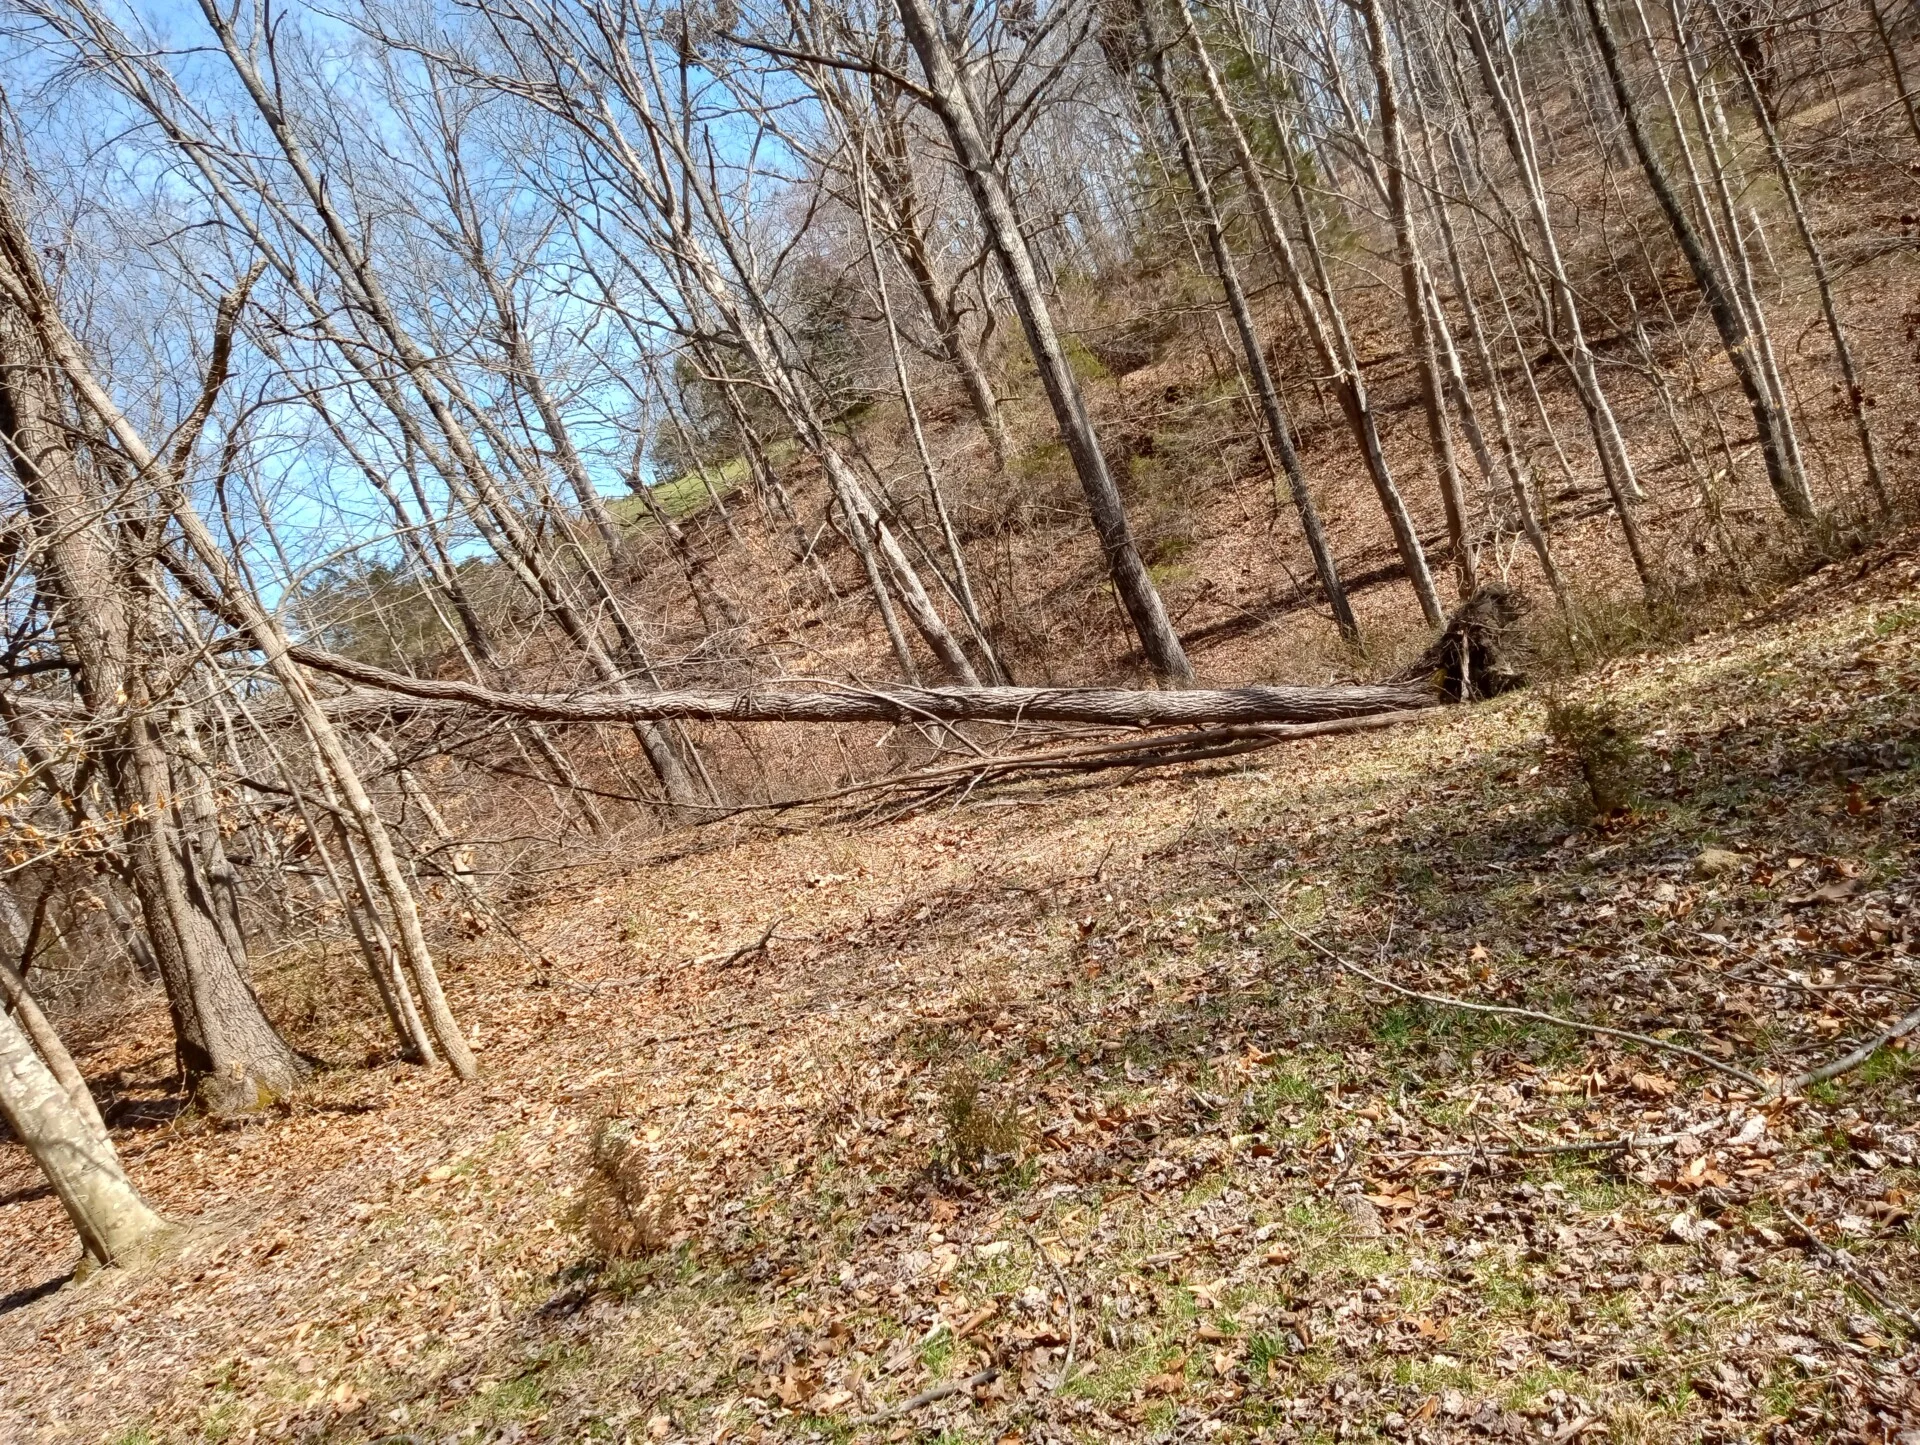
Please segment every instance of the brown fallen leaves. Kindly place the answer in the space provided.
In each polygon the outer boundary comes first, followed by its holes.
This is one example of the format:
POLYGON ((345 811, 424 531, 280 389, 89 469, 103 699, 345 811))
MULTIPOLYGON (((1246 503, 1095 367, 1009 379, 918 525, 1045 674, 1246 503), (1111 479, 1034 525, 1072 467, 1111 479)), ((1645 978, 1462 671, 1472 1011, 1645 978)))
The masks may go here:
MULTIPOLYGON (((1909 1053, 1891 1049, 1845 1084, 1773 1108, 1668 1056, 1404 1004, 1317 964, 1271 927, 1242 875, 1304 925, 1409 984, 1611 1020, 1766 1069, 1825 1057, 1897 1013, 1916 976, 1913 770, 1874 751, 1920 723, 1909 695, 1832 682, 1892 614, 1874 600, 1612 669, 1601 679, 1662 764, 1668 792, 1600 837, 1566 819, 1525 698, 1426 724, 1385 744, 1325 741, 1251 773, 1176 778, 860 828, 754 834, 586 878, 520 922, 552 964, 473 952, 455 1006, 487 1015, 484 1084, 465 1092, 405 1069, 339 1070, 292 1112, 229 1131, 191 1123, 126 1133, 125 1154, 170 1212, 211 1211, 226 1242, 96 1292, 60 1294, 0 1315, 9 1438, 247 1437, 798 1439, 831 1430, 873 1440, 942 1429, 975 1439, 1373 1433, 1412 1438, 1893 1438, 1913 1411, 1914 1342, 1791 1222, 1858 1261, 1866 1289, 1911 1303, 1919 1146, 1909 1053), (1741 863, 1703 876, 1694 863, 1709 842, 1734 845, 1741 863)), ((64 1245, 55 1206, 15 1167, 0 1256, 15 1288, 40 1282, 64 1245)), ((159 1096, 149 1036, 91 1057, 95 1075, 122 1070, 159 1096)), ((1912 628, 1888 633, 1876 667, 1900 669, 1919 651, 1912 628)))

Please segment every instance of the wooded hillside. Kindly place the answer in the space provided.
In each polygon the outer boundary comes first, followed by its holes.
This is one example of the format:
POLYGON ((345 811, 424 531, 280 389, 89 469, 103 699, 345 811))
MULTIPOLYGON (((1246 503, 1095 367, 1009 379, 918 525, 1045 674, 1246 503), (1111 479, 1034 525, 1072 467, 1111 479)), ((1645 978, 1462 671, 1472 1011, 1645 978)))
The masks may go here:
MULTIPOLYGON (((7 442, 0 1103, 18 1162, 19 1310, 52 1278, 178 1270, 251 1251, 167 1151, 288 1135, 283 1186, 324 1175, 303 1110, 377 1107, 409 1159, 425 1129, 503 1128, 512 1077, 565 1119, 579 1197, 537 1225, 588 1303, 714 1275, 716 1289, 789 1283, 812 1331, 745 1407, 678 1375, 619 1429, 895 1432, 933 1407, 1043 1436, 1129 1346, 1118 1299, 1081 1279, 1114 1194, 1075 1194, 1091 1234, 1041 1237, 1056 1085, 1106 1134, 1227 1126, 1220 1169, 1333 1147, 1334 1160, 1259 1186, 1378 1225, 1523 1183, 1558 1150, 1623 1190, 1684 1196, 1680 1246, 1749 1228, 1842 1281, 1865 1361, 1905 1348, 1912 1306, 1832 1235, 1905 1247, 1910 1136, 1912 765, 1905 718, 1920 424, 1920 11, 1885 0, 1802 7, 1748 0, 1010 0, 985 6, 389 0, 350 9, 0 0, 0 435, 7 442), (641 1048, 877 1008, 897 988, 963 1031, 927 1054, 835 1033, 752 1107, 805 1125, 758 1164, 805 1185, 779 1224, 740 1234, 772 1174, 705 1183, 712 1140, 663 1160, 646 1121, 666 1096, 593 1093, 641 1048), (1298 766, 1339 849, 1288 863, 1308 913, 1229 843, 1164 845, 1218 888, 1132 858, 1132 888, 1209 921, 1098 1002, 1109 897, 1106 859, 1171 796, 1262 812, 1298 766), (942 820, 1035 873, 969 873, 968 928, 989 937, 1043 893, 1030 945, 888 981, 812 852, 935 846, 942 820), (1006 1339, 955 1306, 830 1329, 820 1270, 862 1270, 851 1214, 868 1188, 1032 1265, 1019 1290, 983 1264, 968 1308, 1035 1317, 1006 1339), (1174 979, 1235 1052, 1186 1035, 1138 1081, 1044 980, 1091 1007, 1139 1013, 1174 979), (1442 736, 1498 765, 1423 842, 1464 872, 1443 887, 1396 824, 1442 736), (1292 1052, 1318 1136, 1285 1136, 1234 1091, 1292 1052), (1826 1130, 1851 1141, 1873 1183, 1757 1165, 1826 1130), (1522 1073, 1593 1103, 1613 1135, 1528 1114, 1522 1073), (708 919, 764 865, 825 891, 708 919), (569 921, 563 898, 637 898, 646 879, 703 901, 569 921), (647 1040, 556 1001, 632 990, 649 999, 647 1040), (861 1152, 931 1099, 945 1131, 930 1152, 861 1152), (1029 808, 1092 873, 1046 867, 1005 821, 1029 808), (710 1001, 766 969, 779 1006, 716 1024, 710 1001), (1606 915, 1572 878, 1615 854, 1640 860, 1606 915), (1769 678, 1721 717, 1716 657, 1769 678), (1359 1136, 1321 1116, 1356 1088, 1379 1109, 1359 1136), (1145 1091, 1086 1105, 1062 1069, 1145 1091), (1752 1205, 1780 1169, 1812 1214, 1752 1205), (1783 812, 1811 798, 1819 837, 1796 842, 1783 812), (1657 947, 1614 923, 1650 902, 1657 947), (1559 1040, 1515 1054, 1481 1025, 1559 1040), (844 1199, 818 1162, 869 1171, 844 1199), (1830 691, 1760 660, 1785 649, 1830 691)), ((1101 1400, 1099 1430, 1397 1430, 1686 1435, 1708 1399, 1740 1429, 1889 1431, 1919 1406, 1854 1363, 1679 1390, 1665 1423, 1601 1404, 1480 1416, 1404 1379, 1349 1406, 1297 1372, 1320 1338, 1285 1291, 1237 1316, 1190 1279, 1215 1358, 1205 1411, 1142 1379, 1101 1400)), ((243 1411, 249 1430, 465 1430, 446 1358, 321 1405, 243 1411)), ((911 940, 952 902, 891 886, 869 903, 911 940)), ((1187 1170, 1145 1145, 1120 1173, 1149 1235, 1169 1221, 1141 1169, 1187 1170)), ((1202 1380, 1205 1355, 1161 1331, 1152 1379, 1202 1380)), ((1407 1260, 1400 1317, 1443 1330, 1407 1260)), ((1811 1340, 1763 1289, 1738 1307, 1811 1340)), ((1483 1357, 1449 1388, 1495 1398, 1483 1357)))

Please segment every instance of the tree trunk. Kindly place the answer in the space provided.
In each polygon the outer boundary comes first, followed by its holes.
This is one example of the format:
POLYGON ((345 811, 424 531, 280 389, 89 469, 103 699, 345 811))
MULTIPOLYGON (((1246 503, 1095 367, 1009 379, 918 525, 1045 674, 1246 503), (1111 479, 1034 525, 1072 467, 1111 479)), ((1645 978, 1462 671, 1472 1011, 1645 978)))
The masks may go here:
MULTIPOLYGON (((949 590, 966 619, 984 658, 991 681, 999 683, 1009 680, 986 626, 973 589, 964 552, 950 516, 928 444, 902 346, 883 265, 875 242, 874 227, 867 192, 867 171, 864 166, 856 178, 867 256, 874 279, 897 387, 936 521, 954 573, 949 590)), ((1004 455, 996 448, 996 454, 1004 465, 1004 455)))
POLYGON ((1409 331, 1409 344, 1418 372, 1421 399, 1441 492, 1461 597, 1470 597, 1478 586, 1475 550, 1468 526, 1458 469, 1442 399, 1443 389, 1427 298, 1430 285, 1413 226, 1406 148, 1401 128, 1393 54, 1379 0, 1357 0, 1368 30, 1368 52, 1376 85, 1379 125, 1385 153, 1385 178, 1409 331))
POLYGON ((106 1133, 79 1111, 13 1017, 0 1009, 0 1114, 53 1186, 91 1259, 100 1264, 118 1263, 168 1229, 166 1222, 145 1203, 127 1176, 106 1133))
POLYGON ((0 994, 39 1055, 60 1084, 72 1105, 94 1131, 105 1137, 106 1127, 90 1089, 59 1035, 28 990, 25 980, 11 964, 0 962, 0 994))
POLYGON ((1914 89, 1909 88, 1896 41, 1879 7, 1879 0, 1864 0, 1877 37, 1887 58, 1891 77, 1916 143, 1920 145, 1920 100, 1914 89))
POLYGON ((1754 343, 1734 299, 1687 214, 1648 135, 1628 84, 1614 31, 1602 0, 1582 1, 1633 150, 1701 292, 1752 413, 1771 486, 1782 509, 1797 523, 1812 523, 1815 513, 1803 479, 1793 469, 1785 422, 1759 369, 1754 343))
POLYGON ((1119 491, 1109 470, 1051 316, 1032 255, 1013 208, 995 155, 983 132, 974 99, 951 50, 935 0, 897 0, 906 35, 921 64, 932 97, 931 106, 946 131, 1000 265, 1068 454, 1073 461, 1106 557, 1108 572, 1150 665, 1164 683, 1182 688, 1193 683, 1193 670, 1133 538, 1119 491))
POLYGON ((881 198, 887 210, 894 249, 914 282, 944 356, 959 377, 971 407, 987 439, 997 468, 1004 468, 1011 453, 1011 441, 991 382, 973 346, 968 342, 961 319, 939 277, 921 226, 919 200, 913 180, 905 126, 883 122, 880 128, 886 145, 884 162, 874 166, 881 198))
MULTIPOLYGON (((1186 0, 1181 0, 1181 15, 1216 116, 1224 127, 1257 217, 1325 371, 1329 373, 1341 410, 1360 448, 1378 498, 1394 534, 1396 547, 1428 624, 1439 625, 1444 614, 1419 537, 1389 468, 1368 393, 1343 317, 1326 284, 1329 301, 1324 313, 1307 281, 1258 164, 1186 0)), ((1305 239, 1316 263, 1320 260, 1317 242, 1309 232, 1305 239)), ((1300 208, 1303 224, 1311 226, 1304 207, 1300 208)))
POLYGON ((1174 87, 1166 57, 1167 46, 1152 8, 1159 0, 1139 0, 1140 19, 1154 85, 1171 124, 1216 272, 1237 330, 1263 420, 1301 522, 1308 549, 1342 637, 1351 644, 1359 641, 1359 630, 1316 505, 1311 494, 1231 251, 1211 186, 1193 138, 1185 107, 1174 87))
POLYGON ((335 717, 412 711, 397 698, 480 709, 505 715, 565 723, 628 722, 637 718, 722 720, 736 722, 898 722, 929 721, 1077 722, 1122 727, 1213 723, 1322 721, 1432 705, 1435 696, 1425 685, 1397 684, 1314 687, 1250 686, 1225 690, 1140 691, 1096 688, 852 688, 806 692, 756 690, 735 694, 686 691, 586 696, 498 692, 465 682, 410 677, 301 644, 292 644, 286 654, 302 665, 378 691, 328 698, 323 705, 335 717))
POLYGON ((1833 290, 1829 268, 1800 194, 1797 180, 1780 139, 1768 98, 1736 45, 1719 0, 1705 0, 1729 49, 1761 130, 1799 236, 1809 258, 1847 402, 1866 469, 1868 482, 1882 516, 1891 516, 1892 506, 1868 411, 1869 405, 1833 290))
POLYGON ((32 310, 44 296, 35 253, 14 217, 9 196, 0 193, 0 358, 0 424, 45 548, 44 579, 64 649, 76 665, 83 702, 107 734, 99 759, 123 819, 128 871, 169 1003, 182 1068, 189 1088, 217 1113, 255 1109, 289 1093, 305 1073, 305 1065, 268 1022, 245 974, 245 956, 234 954, 205 898, 191 890, 174 805, 178 795, 154 718, 142 656, 152 648, 143 619, 149 604, 117 554, 106 521, 106 505, 81 473, 50 381, 53 361, 32 310))
POLYGON ((1648 597, 1658 594, 1658 577, 1647 558, 1633 504, 1641 493, 1629 452, 1597 372, 1574 291, 1560 251, 1534 149, 1529 105, 1516 73, 1510 82, 1496 65, 1477 0, 1456 0, 1456 7, 1485 90, 1521 180, 1551 292, 1551 305, 1544 310, 1549 345, 1568 367, 1591 432, 1600 464, 1630 554, 1648 597))

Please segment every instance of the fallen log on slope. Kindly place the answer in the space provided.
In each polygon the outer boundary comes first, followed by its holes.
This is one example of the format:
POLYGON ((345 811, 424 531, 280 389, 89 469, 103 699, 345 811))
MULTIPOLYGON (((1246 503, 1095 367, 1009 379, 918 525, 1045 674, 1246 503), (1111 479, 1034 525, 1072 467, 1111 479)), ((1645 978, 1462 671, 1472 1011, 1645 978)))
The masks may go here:
POLYGON ((468 682, 411 677, 307 646, 295 644, 289 652, 302 665, 355 684, 359 691, 324 701, 333 714, 393 709, 396 697, 433 705, 470 708, 536 721, 585 724, 677 720, 752 722, 972 722, 1089 724, 1114 728, 1328 722, 1431 707, 1437 700, 1432 687, 1416 683, 1315 687, 1266 686, 1172 691, 1144 691, 1108 688, 978 688, 870 687, 828 682, 806 690, 754 689, 733 693, 682 691, 558 694, 499 691, 468 682))

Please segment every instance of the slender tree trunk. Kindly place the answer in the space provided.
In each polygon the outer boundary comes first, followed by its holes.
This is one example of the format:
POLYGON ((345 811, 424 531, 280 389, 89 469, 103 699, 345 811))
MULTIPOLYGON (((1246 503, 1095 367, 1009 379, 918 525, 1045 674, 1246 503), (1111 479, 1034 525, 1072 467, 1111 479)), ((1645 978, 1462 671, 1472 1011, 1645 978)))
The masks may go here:
POLYGON ((1356 0, 1368 30, 1368 53, 1376 86, 1378 119, 1385 156, 1385 178, 1409 331, 1409 343, 1418 371, 1421 395, 1462 598, 1471 596, 1478 586, 1475 550, 1469 532, 1457 465, 1442 400, 1443 389, 1426 295, 1430 285, 1414 229, 1393 54, 1379 0, 1356 0))
POLYGON ((1891 515, 1892 507, 1868 411, 1868 401, 1834 294, 1828 265, 1801 197, 1795 174, 1782 145, 1769 102, 1738 48, 1719 0, 1705 0, 1720 32, 1725 40, 1765 140, 1769 154, 1812 270, 1870 487, 1882 516, 1891 515))
MULTIPOLYGON (((1720 226, 1707 225, 1707 240, 1720 262, 1720 269, 1752 341, 1753 359, 1779 422, 1779 436, 1787 468, 1803 492, 1809 483, 1785 379, 1778 364, 1766 310, 1759 292, 1753 260, 1735 193, 1745 191, 1744 179, 1729 175, 1732 142, 1714 83, 1683 0, 1668 0, 1668 10, 1675 29, 1686 95, 1705 161, 1705 179, 1711 183, 1710 201, 1696 166, 1694 148, 1672 92, 1643 0, 1632 2, 1674 128, 1677 146, 1709 222, 1716 207, 1720 226)), ((1756 211, 1751 213, 1755 230, 1764 250, 1765 240, 1756 211)))
POLYGON ((1192 684, 1193 670, 1133 538, 1124 507, 1053 322, 1028 243, 1014 211, 995 155, 984 133, 970 88, 954 57, 935 0, 897 0, 906 35, 919 60, 932 97, 931 106, 946 131, 1000 266, 1062 437, 1082 485, 1115 589, 1140 641, 1147 661, 1164 683, 1180 688, 1192 684))
POLYGON ((52 1184, 91 1259, 104 1265, 122 1261, 165 1231, 168 1224, 145 1203, 127 1176, 104 1130, 80 1111, 10 1015, 0 1009, 0 1115, 52 1184))
POLYGON ((1476 0, 1456 0, 1455 7, 1476 62, 1482 83, 1520 178, 1552 298, 1544 313, 1549 341, 1557 356, 1564 358, 1593 436, 1602 472, 1632 560, 1649 598, 1658 594, 1658 576, 1648 559, 1633 504, 1641 492, 1631 458, 1605 390, 1600 381, 1573 288, 1558 244, 1534 147, 1531 115, 1516 72, 1505 76, 1495 60, 1476 0))
POLYGON ((963 613, 985 659, 992 682, 998 684, 1010 681, 991 639, 974 594, 964 553, 950 516, 928 445, 901 344, 885 272, 876 243, 868 193, 868 168, 863 164, 855 178, 869 264, 874 279, 899 393, 932 508, 953 570, 952 595, 963 613))
POLYGON ((902 676, 911 683, 919 685, 918 668, 894 607, 892 598, 874 551, 872 536, 858 515, 836 488, 829 502, 829 512, 839 511, 844 536, 859 561, 902 676))
POLYGON ((1703 296, 1754 419, 1770 485, 1783 511, 1797 523, 1810 524, 1816 515, 1804 482, 1791 465, 1792 450, 1785 437, 1786 424, 1760 371, 1753 341, 1735 300, 1687 214, 1648 135, 1626 77, 1620 52, 1603 0, 1581 0, 1634 152, 1703 296))
MULTIPOLYGON (((661 504, 652 487, 642 478, 640 457, 636 453, 630 489, 657 526, 680 567, 696 606, 710 634, 716 627, 727 632, 739 628, 745 619, 714 583, 704 560, 694 548, 679 523, 661 504)), ((668 417, 710 494, 714 489, 703 462, 694 449, 693 439, 669 401, 668 417)))
POLYGON ((1895 39, 1879 6, 1879 0, 1864 0, 1877 37, 1886 56, 1893 85, 1899 96, 1906 119, 1916 142, 1920 145, 1920 97, 1916 97, 1916 90, 1909 87, 1895 39))
MULTIPOLYGON (((1336 386, 1344 408, 1351 407, 1355 426, 1375 489, 1394 536, 1396 548, 1428 625, 1439 626, 1444 619, 1444 610, 1418 530, 1390 471, 1358 357, 1315 226, 1311 207, 1296 165, 1288 168, 1289 194, 1302 234, 1302 239, 1337 350, 1336 386)), ((1291 138, 1275 103, 1270 110, 1280 134, 1290 142, 1291 138)), ((1285 236, 1276 217, 1269 236, 1285 236)))
POLYGON ((305 1073, 305 1065, 272 1027, 215 917, 190 889, 174 807, 176 789, 153 715, 142 653, 152 647, 145 623, 148 601, 116 552, 100 498, 80 471, 50 384, 54 370, 38 315, 44 296, 36 256, 16 220, 9 197, 0 194, 0 400, 0 425, 45 548, 45 579, 64 649, 77 666, 82 699, 109 737, 98 757, 122 817, 129 872, 168 999, 185 1081, 210 1108, 223 1113, 257 1108, 289 1093, 305 1073))
POLYGON ((1011 453, 1011 442, 994 388, 974 347, 969 342, 960 317, 940 279, 921 225, 919 199, 913 180, 909 148, 904 125, 883 123, 881 129, 886 146, 885 163, 874 166, 881 198, 888 214, 890 237, 905 269, 913 280, 946 360, 959 378, 970 405, 986 437, 997 468, 1004 468, 1011 453))
MULTIPOLYGON (((1444 245, 1449 271, 1465 320, 1494 418, 1501 449, 1501 460, 1521 526, 1564 617, 1571 622, 1571 605, 1563 580, 1533 506, 1525 463, 1521 460, 1493 353, 1453 222, 1450 199, 1442 187, 1440 168, 1432 140, 1433 127, 1417 89, 1426 164, 1433 183, 1432 204, 1444 245)), ((1489 485, 1497 486, 1495 466, 1473 410, 1457 353, 1450 350, 1449 384, 1454 388, 1463 423, 1489 485)), ((1471 185, 1467 150, 1456 125, 1448 127, 1454 171, 1463 186, 1471 185)), ((1436 324, 1444 325, 1444 316, 1436 316, 1436 324)))
POLYGON ((1174 86, 1167 62, 1167 46, 1152 8, 1160 0, 1139 0, 1140 21, 1154 85, 1170 122, 1213 263, 1235 325, 1273 452, 1278 458, 1318 576, 1342 637, 1351 643, 1359 641, 1359 629, 1293 441, 1290 428, 1227 239, 1212 187, 1195 145, 1185 106, 1174 86))

